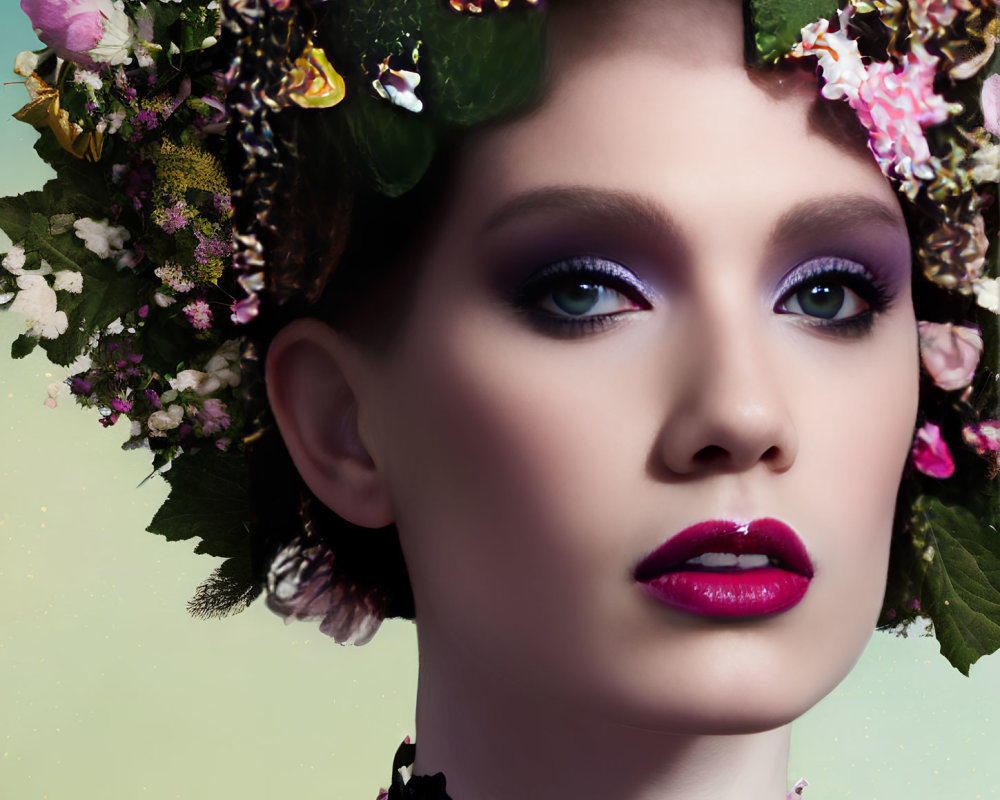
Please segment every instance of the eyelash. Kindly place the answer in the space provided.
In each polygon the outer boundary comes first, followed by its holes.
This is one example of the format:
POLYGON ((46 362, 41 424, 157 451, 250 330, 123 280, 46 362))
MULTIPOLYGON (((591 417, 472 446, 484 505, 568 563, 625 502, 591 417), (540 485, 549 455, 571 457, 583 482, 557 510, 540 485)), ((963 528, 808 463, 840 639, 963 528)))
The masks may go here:
POLYGON ((614 324, 622 316, 634 310, 649 310, 652 306, 647 296, 648 292, 630 270, 612 261, 592 256, 579 256, 552 263, 529 277, 515 292, 514 303, 516 307, 531 317, 531 321, 551 335, 567 338, 597 333, 614 324), (540 306, 556 289, 584 284, 615 291, 637 307, 610 313, 584 316, 561 315, 540 306))
MULTIPOLYGON (((550 335, 567 338, 597 333, 613 325, 624 315, 634 310, 649 310, 652 306, 648 297, 650 293, 632 272, 616 262, 594 256, 579 256, 552 263, 531 276, 517 288, 513 299, 516 307, 530 317, 532 322, 550 335), (559 287, 587 284, 616 291, 637 307, 605 314, 582 316, 562 315, 542 308, 541 303, 559 287)), ((858 262, 839 257, 823 257, 809 260, 799 265, 781 281, 778 289, 779 299, 774 306, 775 313, 795 315, 801 318, 804 324, 844 338, 860 338, 870 331, 877 315, 890 307, 893 296, 887 287, 858 262), (798 293, 810 287, 822 284, 843 286, 857 295, 868 306, 857 314, 841 319, 827 319, 789 310, 785 307, 798 293)))
POLYGON ((774 307, 776 313, 791 314, 801 317, 804 323, 832 334, 849 338, 861 337, 870 331, 877 315, 888 308, 894 298, 887 287, 858 262, 838 257, 823 257, 809 260, 800 265, 782 281, 779 290, 779 299, 774 307), (811 287, 823 285, 840 285, 855 293, 868 307, 853 316, 840 319, 828 319, 788 310, 786 306, 799 293, 811 287))

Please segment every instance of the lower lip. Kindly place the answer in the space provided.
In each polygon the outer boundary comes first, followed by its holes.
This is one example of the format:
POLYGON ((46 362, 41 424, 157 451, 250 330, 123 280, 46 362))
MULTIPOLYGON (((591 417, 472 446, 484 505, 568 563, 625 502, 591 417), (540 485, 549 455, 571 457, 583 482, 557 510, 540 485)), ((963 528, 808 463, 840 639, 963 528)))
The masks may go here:
POLYGON ((658 601, 682 611, 708 616, 728 618, 758 616, 782 612, 796 605, 804 597, 810 581, 808 577, 773 567, 760 568, 730 572, 684 571, 671 572, 641 583, 642 590, 658 601))

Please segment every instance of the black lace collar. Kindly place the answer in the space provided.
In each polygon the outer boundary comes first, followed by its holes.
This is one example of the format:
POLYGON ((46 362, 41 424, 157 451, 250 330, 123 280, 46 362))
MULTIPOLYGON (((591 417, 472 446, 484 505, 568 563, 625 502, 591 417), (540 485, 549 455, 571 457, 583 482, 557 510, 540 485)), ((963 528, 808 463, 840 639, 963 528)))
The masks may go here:
POLYGON ((407 737, 397 750, 393 762, 391 785, 388 790, 382 790, 378 796, 378 800, 451 800, 445 789, 446 779, 442 771, 430 776, 412 776, 412 768, 415 758, 415 745, 411 743, 407 737))

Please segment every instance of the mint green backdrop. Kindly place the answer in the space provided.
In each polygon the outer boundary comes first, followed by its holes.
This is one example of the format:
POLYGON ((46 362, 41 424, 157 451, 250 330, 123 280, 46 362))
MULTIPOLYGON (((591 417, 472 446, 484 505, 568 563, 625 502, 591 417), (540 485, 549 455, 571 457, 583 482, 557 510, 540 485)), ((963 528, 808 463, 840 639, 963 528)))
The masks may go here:
MULTIPOLYGON (((94 415, 77 409, 63 387, 56 409, 43 407, 47 386, 65 375, 38 356, 11 362, 5 343, 0 353, 0 792, 1 800, 164 800, 309 798, 371 800, 387 778, 392 754, 402 736, 412 731, 416 662, 412 625, 390 622, 370 645, 359 649, 339 648, 307 623, 285 627, 260 604, 229 621, 195 621, 186 615, 185 602, 213 566, 211 558, 193 555, 189 543, 167 543, 142 531, 166 492, 159 480, 140 485, 149 464, 145 453, 118 450, 126 431, 101 429, 94 415)), ((943 800, 1000 797, 1000 771, 996 754, 1000 724, 1000 655, 982 661, 967 680, 945 664, 932 639, 899 639, 878 633, 850 677, 794 728, 791 780, 804 775, 812 784, 806 799, 943 800)), ((31 150, 35 132, 9 117, 27 98, 23 85, 0 86, 0 195, 39 187, 48 174, 31 150)), ((0 80, 18 80, 10 71, 16 52, 39 46, 14 0, 4 0, 0 22, 0 80)), ((11 342, 23 323, 13 315, 0 314, 0 342, 11 342)))

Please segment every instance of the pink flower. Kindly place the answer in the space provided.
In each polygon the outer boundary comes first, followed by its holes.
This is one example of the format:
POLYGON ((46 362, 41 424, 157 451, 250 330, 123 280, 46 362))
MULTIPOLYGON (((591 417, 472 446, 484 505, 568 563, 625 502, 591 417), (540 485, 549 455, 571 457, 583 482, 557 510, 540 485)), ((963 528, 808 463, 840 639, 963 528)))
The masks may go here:
POLYGON ((130 50, 135 44, 132 22, 125 12, 115 7, 112 0, 21 0, 21 8, 30 18, 36 34, 42 42, 54 49, 59 57, 89 67, 101 64, 122 64, 128 60, 130 50))
POLYGON ((964 441, 970 446, 974 448, 979 455, 986 455, 1000 451, 1000 420, 985 420, 979 423, 963 426, 962 432, 964 441))
POLYGON ((200 431, 203 435, 208 436, 229 428, 231 421, 229 416, 226 412, 226 408, 222 401, 216 398, 210 398, 205 400, 201 409, 196 416, 200 431))
POLYGON ((977 368, 983 349, 983 340, 979 329, 973 326, 959 325, 921 321, 918 324, 921 357, 924 368, 938 387, 947 391, 962 389, 969 385, 977 368))
POLYGON ((927 422, 917 431, 911 453, 911 459, 917 470, 926 475, 936 478, 947 478, 953 476, 955 469, 954 462, 948 446, 941 436, 940 429, 937 425, 927 422))
POLYGON ((204 330, 211 327, 212 319, 212 312, 207 302, 203 300, 196 300, 181 309, 186 316, 193 327, 198 330, 204 330))
POLYGON ((930 163, 931 153, 922 129, 944 122, 956 108, 934 92, 933 87, 938 59, 915 43, 900 70, 891 62, 874 62, 868 68, 866 77, 860 86, 857 97, 849 100, 861 123, 870 131, 869 146, 883 171, 888 174, 892 171, 906 182, 913 183, 913 178, 932 179, 935 173, 930 163))
POLYGON ((984 128, 995 136, 1000 136, 1000 74, 994 74, 985 80, 982 89, 981 100, 984 117, 984 128))

